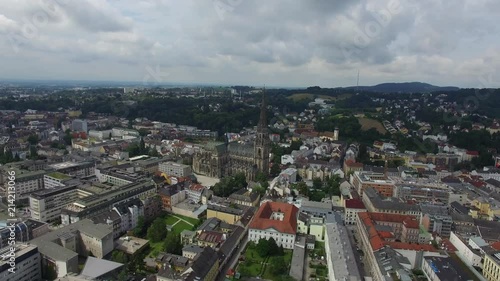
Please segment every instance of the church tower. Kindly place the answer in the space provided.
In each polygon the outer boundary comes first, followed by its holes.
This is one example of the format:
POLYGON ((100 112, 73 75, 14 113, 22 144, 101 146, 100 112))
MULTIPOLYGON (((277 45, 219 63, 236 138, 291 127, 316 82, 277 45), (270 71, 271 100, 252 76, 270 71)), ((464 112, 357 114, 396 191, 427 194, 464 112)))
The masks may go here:
POLYGON ((259 122, 257 126, 257 130, 255 143, 254 147, 255 163, 257 169, 265 174, 269 174, 269 161, 270 145, 269 132, 267 122, 267 104, 266 100, 265 89, 264 89, 262 101, 260 111, 260 117, 259 122))

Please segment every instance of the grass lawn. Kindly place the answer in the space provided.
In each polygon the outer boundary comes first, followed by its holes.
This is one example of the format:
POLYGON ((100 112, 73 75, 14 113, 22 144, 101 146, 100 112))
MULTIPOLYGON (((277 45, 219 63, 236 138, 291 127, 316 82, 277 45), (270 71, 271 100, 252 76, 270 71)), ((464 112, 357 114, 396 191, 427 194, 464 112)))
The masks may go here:
POLYGON ((387 132, 385 128, 381 122, 377 120, 369 118, 363 117, 359 117, 358 120, 362 127, 360 128, 364 131, 366 131, 372 128, 375 128, 379 133, 384 134, 387 132))
POLYGON ((196 225, 199 221, 200 220, 184 216, 178 215, 168 215, 171 216, 177 217, 183 219, 188 222, 194 225, 196 225))
MULTIPOLYGON (((193 230, 194 228, 193 226, 186 222, 185 221, 187 221, 194 225, 198 224, 198 220, 196 219, 191 218, 178 215, 168 214, 164 218, 167 225, 175 225, 173 228, 173 232, 177 234, 179 234, 184 230, 193 230), (184 221, 179 219, 180 218, 186 220, 184 221)), ((161 242, 153 243, 150 242, 150 250, 148 256, 152 256, 153 253, 158 253, 162 251, 163 249, 163 241, 159 241, 161 242)))
MULTIPOLYGON (((253 277, 257 277, 261 275, 264 279, 273 280, 277 280, 277 276, 273 275, 270 271, 272 265, 269 263, 272 257, 263 258, 259 256, 255 248, 248 248, 245 252, 245 261, 239 265, 238 271, 240 271, 243 266, 248 275, 253 277)), ((284 259, 289 268, 291 263, 293 250, 285 250, 284 259)))
POLYGON ((168 215, 165 219, 166 224, 169 225, 174 225, 178 220, 179 222, 179 219, 172 216, 168 215))
POLYGON ((193 227, 185 222, 181 221, 180 221, 174 226, 173 230, 176 234, 180 234, 183 230, 193 230, 193 227))

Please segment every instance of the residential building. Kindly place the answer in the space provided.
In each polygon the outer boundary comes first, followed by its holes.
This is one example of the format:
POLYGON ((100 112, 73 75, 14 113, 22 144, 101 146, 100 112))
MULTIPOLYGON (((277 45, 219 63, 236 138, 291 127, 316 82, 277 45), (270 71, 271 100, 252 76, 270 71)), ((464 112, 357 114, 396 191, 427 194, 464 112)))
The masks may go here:
MULTIPOLYGON (((219 265, 220 267, 219 258, 217 252, 210 247, 205 247, 193 263, 189 266, 184 266, 184 269, 178 271, 179 266, 171 266, 167 266, 167 264, 161 265, 156 278, 157 281, 193 281, 197 280, 212 281, 216 280, 216 278, 219 272, 219 265)), ((186 259, 186 264, 189 259, 182 257, 180 257, 186 259)))
POLYGON ((411 215, 420 217, 421 213, 419 205, 415 204, 408 204, 408 202, 404 202, 400 199, 393 197, 386 197, 378 193, 374 188, 368 187, 365 191, 365 196, 363 196, 362 200, 366 208, 370 212, 375 212, 395 214, 411 215))
POLYGON ((177 184, 175 185, 164 187, 159 189, 159 195, 161 199, 162 203, 162 206, 163 210, 171 211, 173 206, 185 200, 187 196, 187 192, 185 190, 181 190, 181 187, 177 184))
POLYGON ((258 206, 260 198, 260 194, 256 192, 252 192, 245 188, 243 188, 231 194, 228 198, 230 202, 234 204, 252 207, 254 207, 258 206))
POLYGON ((489 281, 496 281, 500 279, 500 251, 491 249, 491 250, 486 251, 485 256, 484 254, 483 273, 484 277, 489 281))
POLYGON ((476 245, 478 244, 473 241, 479 238, 483 243, 480 245, 484 246, 489 245, 480 237, 471 237, 467 240, 462 237, 457 233, 451 232, 450 238, 449 240, 457 250, 456 254, 457 253, 463 262, 469 266, 482 267, 482 258, 483 254, 481 252, 481 248, 476 245))
POLYGON ((121 230, 122 233, 125 233, 130 230, 134 229, 137 225, 140 216, 144 216, 144 205, 138 197, 129 201, 122 202, 114 205, 112 209, 114 211, 120 216, 121 230))
POLYGON ((236 224, 241 218, 249 207, 240 208, 236 208, 228 207, 220 205, 208 204, 207 207, 207 218, 215 218, 220 219, 220 220, 230 224, 236 224))
POLYGON ((42 280, 41 261, 41 257, 37 246, 28 244, 23 244, 19 243, 14 246, 10 246, 0 249, 0 255, 2 258, 0 261, 0 280, 7 281, 27 281, 42 280), (15 267, 13 272, 8 270, 11 269, 11 261, 8 256, 14 254, 15 258, 14 263, 15 267), (15 252, 11 252, 13 248, 15 252))
POLYGON ((446 281, 450 280, 459 281, 465 281, 474 280, 475 276, 468 271, 464 270, 460 263, 449 257, 425 257, 422 266, 422 270, 429 281, 446 281))
POLYGON ((367 212, 366 208, 363 203, 360 199, 347 199, 349 200, 345 200, 345 217, 344 215, 345 224, 355 224, 357 219, 357 213, 360 212, 367 212))
POLYGON ((317 241, 325 241, 325 225, 328 223, 341 223, 342 220, 338 214, 332 211, 332 207, 331 203, 327 203, 308 201, 303 201, 300 203, 300 207, 299 214, 297 220, 297 233, 304 234, 309 237, 313 237, 317 241))
POLYGON ((446 206, 442 206, 426 204, 422 204, 420 205, 422 216, 421 214, 420 222, 428 232, 432 233, 436 233, 442 237, 450 237, 451 230, 453 222, 452 217, 448 214, 448 210, 446 206))
POLYGON ((88 131, 88 125, 86 120, 76 119, 72 121, 72 123, 71 127, 72 131, 79 132, 83 132, 87 133, 88 131))
POLYGON ((471 201, 471 208, 469 214, 475 219, 483 219, 491 221, 498 220, 500 217, 500 202, 492 198, 479 197, 471 201))
POLYGON ((249 233, 248 240, 257 243, 261 239, 269 240, 272 236, 278 245, 286 249, 293 249, 295 242, 295 238, 297 231, 297 224, 298 208, 295 206, 290 204, 277 202, 267 202, 261 205, 249 226, 249 233))

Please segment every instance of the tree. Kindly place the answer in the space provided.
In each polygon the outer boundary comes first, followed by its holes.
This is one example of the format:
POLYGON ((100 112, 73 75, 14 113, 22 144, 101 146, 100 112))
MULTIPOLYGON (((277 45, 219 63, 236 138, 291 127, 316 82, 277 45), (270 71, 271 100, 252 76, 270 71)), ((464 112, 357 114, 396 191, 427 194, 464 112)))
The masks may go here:
POLYGON ((127 281, 128 277, 127 271, 125 267, 122 268, 124 269, 122 269, 117 277, 117 280, 120 281, 127 281))
POLYGON ((271 267, 271 273, 275 275, 281 275, 286 273, 287 271, 287 265, 285 261, 283 256, 276 256, 272 258, 271 267))
POLYGON ((268 246, 268 251, 269 255, 278 255, 280 252, 280 247, 279 247, 274 239, 274 238, 271 237, 267 242, 268 246))
POLYGON ((36 145, 38 143, 39 139, 37 135, 30 135, 27 140, 31 145, 36 145))
POLYGON ((281 173, 281 169, 279 164, 277 163, 275 163, 271 166, 270 171, 271 176, 275 177, 277 176, 281 173))
POLYGON ((320 178, 314 178, 313 181, 313 188, 317 190, 318 190, 322 189, 323 185, 323 184, 320 178))
POLYGON ((138 130, 139 133, 141 137, 147 136, 150 132, 148 129, 142 128, 138 130))
POLYGON ((268 178, 267 177, 264 173, 259 171, 256 175, 255 177, 255 181, 260 183, 261 182, 267 182, 268 178))
POLYGON ((38 155, 36 146, 35 145, 31 145, 30 148, 29 158, 34 160, 38 159, 38 155))
POLYGON ((121 251, 116 250, 112 252, 112 260, 116 262, 125 264, 129 261, 128 257, 125 253, 121 251))
POLYGON ((180 234, 176 234, 175 232, 169 232, 165 240, 163 245, 165 252, 180 255, 182 254, 182 248, 183 246, 181 242, 180 234))
POLYGON ((267 257, 269 254, 269 245, 268 240, 261 238, 258 243, 256 247, 256 250, 259 255, 259 256, 263 257, 267 257))
POLYGON ((257 186, 255 186, 252 191, 257 193, 260 194, 261 197, 265 195, 266 189, 267 188, 265 188, 261 185, 257 186))
POLYGON ((296 186, 299 193, 304 196, 308 197, 310 193, 309 194, 309 189, 306 183, 304 182, 299 182, 296 186))
POLYGON ((146 225, 145 221, 144 216, 139 216, 137 226, 134 228, 133 232, 136 237, 143 237, 143 236, 145 233, 146 229, 146 225))
POLYGON ((167 235, 167 232, 165 220, 161 218, 158 218, 153 221, 147 232, 147 238, 153 243, 159 242, 163 240, 167 235))

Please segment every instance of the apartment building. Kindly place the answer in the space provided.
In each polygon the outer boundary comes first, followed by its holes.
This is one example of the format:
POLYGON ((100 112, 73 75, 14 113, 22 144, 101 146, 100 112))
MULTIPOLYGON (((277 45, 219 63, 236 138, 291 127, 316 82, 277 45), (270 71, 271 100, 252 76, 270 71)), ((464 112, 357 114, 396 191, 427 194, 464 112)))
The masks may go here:
POLYGON ((345 214, 344 218, 345 224, 351 225, 356 223, 357 215, 357 213, 362 212, 367 212, 366 208, 363 203, 360 199, 347 199, 349 200, 345 200, 345 214))
POLYGON ((487 281, 496 281, 500 279, 500 251, 492 249, 487 250, 485 253, 484 257, 483 270, 483 274, 487 281))
POLYGON ((439 206, 427 204, 422 204, 420 205, 422 216, 421 214, 420 222, 429 233, 436 233, 443 237, 450 237, 453 222, 452 218, 449 214, 446 206, 439 206))

